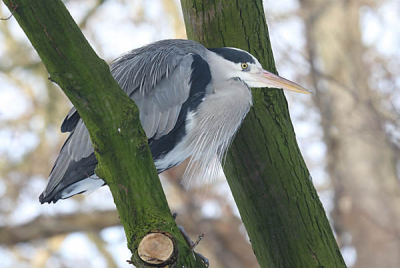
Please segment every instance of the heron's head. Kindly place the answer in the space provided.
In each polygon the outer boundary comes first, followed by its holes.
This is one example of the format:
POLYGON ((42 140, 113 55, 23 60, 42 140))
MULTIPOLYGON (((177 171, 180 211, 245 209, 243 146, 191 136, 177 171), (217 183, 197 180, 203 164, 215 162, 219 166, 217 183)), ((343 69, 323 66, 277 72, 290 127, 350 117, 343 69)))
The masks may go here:
POLYGON ((261 87, 274 88, 279 88, 301 93, 310 94, 310 91, 295 83, 272 73, 264 70, 258 60, 251 54, 243 50, 236 48, 230 48, 215 48, 209 50, 215 53, 210 59, 210 67, 213 73, 218 76, 218 79, 239 79, 245 83, 250 87, 261 88, 261 87))

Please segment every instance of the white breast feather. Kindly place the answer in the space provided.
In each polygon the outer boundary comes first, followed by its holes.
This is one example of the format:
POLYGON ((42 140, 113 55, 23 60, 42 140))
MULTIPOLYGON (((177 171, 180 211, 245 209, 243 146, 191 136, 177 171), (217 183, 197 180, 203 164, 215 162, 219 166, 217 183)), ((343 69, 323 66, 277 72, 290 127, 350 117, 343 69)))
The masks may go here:
POLYGON ((252 104, 252 98, 250 90, 240 82, 232 80, 228 86, 225 83, 223 91, 215 87, 215 94, 211 94, 200 104, 196 113, 190 112, 187 117, 186 135, 182 141, 178 143, 176 147, 163 158, 156 161, 157 168, 166 168, 166 165, 173 163, 180 163, 189 157, 191 157, 187 168, 184 175, 183 181, 188 187, 193 183, 193 179, 198 178, 207 181, 213 181, 218 175, 220 171, 220 161, 222 162, 234 135, 239 128, 244 118, 248 112, 252 104))

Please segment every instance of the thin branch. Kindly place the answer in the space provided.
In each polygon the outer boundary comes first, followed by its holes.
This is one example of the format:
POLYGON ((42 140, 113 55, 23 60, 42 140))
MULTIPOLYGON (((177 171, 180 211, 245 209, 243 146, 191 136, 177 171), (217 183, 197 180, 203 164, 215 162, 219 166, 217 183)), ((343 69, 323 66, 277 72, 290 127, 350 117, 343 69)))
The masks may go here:
POLYGON ((117 268, 118 266, 110 253, 107 249, 103 240, 100 236, 98 232, 90 232, 87 234, 90 240, 96 245, 97 249, 101 252, 102 256, 106 259, 107 263, 107 267, 112 268, 117 268))
POLYGON ((37 239, 42 239, 62 234, 81 231, 90 232, 97 232, 107 227, 120 225, 117 212, 113 209, 108 211, 94 211, 83 213, 78 213, 53 216, 40 216, 29 222, 22 225, 14 226, 6 226, 0 228, 0 244, 12 245, 18 243, 31 241, 37 239))
POLYGON ((79 24, 79 26, 81 29, 85 28, 88 21, 95 13, 100 6, 106 1, 104 0, 98 0, 88 11, 83 18, 79 24))
POLYGON ((8 16, 10 17, 4 18, 0 18, 1 21, 6 21, 10 19, 13 15, 13 13, 12 13, 8 16))
POLYGON ((14 4, 12 6, 11 14, 6 18, 0 18, 0 20, 6 21, 10 19, 12 16, 13 18, 14 13, 18 7, 18 5, 14 4))

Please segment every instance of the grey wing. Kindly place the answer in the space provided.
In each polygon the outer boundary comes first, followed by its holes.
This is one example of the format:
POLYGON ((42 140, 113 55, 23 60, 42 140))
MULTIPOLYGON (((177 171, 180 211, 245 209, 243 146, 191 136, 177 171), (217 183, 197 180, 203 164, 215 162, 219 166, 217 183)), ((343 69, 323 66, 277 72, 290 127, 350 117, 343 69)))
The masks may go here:
POLYGON ((70 158, 76 162, 91 155, 94 151, 88 130, 79 115, 75 107, 72 107, 69 113, 68 113, 61 126, 61 132, 71 132, 70 136, 64 145, 62 152, 67 153, 70 158))
POLYGON ((61 126, 61 131, 62 133, 69 132, 73 131, 75 128, 77 124, 80 119, 80 117, 78 113, 75 108, 76 107, 72 107, 71 109, 64 120, 61 126))
MULTIPOLYGON (((75 125, 69 124, 72 129, 70 134, 63 146, 50 174, 48 184, 39 198, 41 203, 54 201, 55 202, 59 199, 68 197, 80 192, 82 191, 75 192, 76 188, 76 183, 94 175, 94 170, 97 164, 93 148, 88 131, 83 121, 79 118, 77 121, 75 118, 75 125)), ((64 119, 67 120, 68 116, 64 119)))
POLYGON ((190 73, 193 60, 191 56, 188 56, 182 60, 167 79, 161 80, 154 89, 146 94, 142 94, 139 90, 133 92, 130 97, 134 100, 138 107, 140 112, 140 118, 142 126, 148 138, 153 138, 157 139, 169 133, 174 127, 180 113, 182 104, 188 99, 190 90, 189 86, 190 82, 190 73))
POLYGON ((174 128, 178 119, 182 106, 188 99, 190 94, 192 74, 195 55, 201 57, 206 54, 206 49, 201 45, 191 41, 185 40, 163 40, 137 50, 134 50, 122 56, 111 64, 111 72, 124 91, 134 100, 140 111, 140 120, 148 138, 158 139, 167 134, 174 128))
MULTIPOLYGON (((185 112, 189 109, 188 98, 198 101, 204 94, 205 88, 210 80, 209 67, 202 57, 206 54, 206 48, 194 42, 186 40, 164 40, 132 51, 122 56, 111 64, 111 73, 122 88, 135 102, 139 108, 141 122, 148 138, 154 140, 160 139, 168 134, 177 125, 177 120, 181 122, 185 119, 185 112), (193 69, 196 62, 206 69, 206 78, 200 87, 201 94, 197 94, 193 87, 193 69)), ((65 198, 77 193, 78 182, 83 181, 94 174, 94 170, 97 163, 88 131, 76 110, 73 107, 63 122, 61 129, 63 132, 70 131, 70 135, 62 148, 49 177, 49 183, 39 199, 41 203, 55 201, 61 198, 65 198)), ((153 144, 154 150, 162 152, 166 149, 159 144, 165 144, 161 139, 153 144)), ((198 77, 202 77, 202 68, 197 68, 198 77)))

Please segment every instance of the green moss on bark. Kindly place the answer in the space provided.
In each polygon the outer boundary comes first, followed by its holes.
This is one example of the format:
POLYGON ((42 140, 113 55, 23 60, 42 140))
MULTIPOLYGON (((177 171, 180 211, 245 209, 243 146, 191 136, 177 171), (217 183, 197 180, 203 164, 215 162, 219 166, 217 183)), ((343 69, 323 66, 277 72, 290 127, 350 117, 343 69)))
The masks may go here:
POLYGON ((4 2, 9 8, 41 58, 50 75, 50 79, 59 85, 77 109, 89 130, 99 164, 96 173, 102 177, 108 184, 113 195, 121 221, 127 237, 129 249, 133 252, 132 261, 138 267, 145 266, 137 257, 136 251, 141 238, 150 231, 157 230, 171 234, 175 238, 178 249, 176 267, 206 267, 193 254, 176 225, 172 217, 153 162, 144 132, 141 127, 137 108, 134 103, 119 87, 111 75, 108 65, 96 55, 61 1, 57 0, 50 1, 46 0, 5 0, 4 2))

